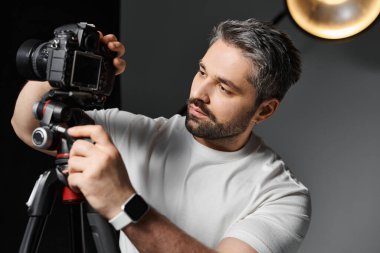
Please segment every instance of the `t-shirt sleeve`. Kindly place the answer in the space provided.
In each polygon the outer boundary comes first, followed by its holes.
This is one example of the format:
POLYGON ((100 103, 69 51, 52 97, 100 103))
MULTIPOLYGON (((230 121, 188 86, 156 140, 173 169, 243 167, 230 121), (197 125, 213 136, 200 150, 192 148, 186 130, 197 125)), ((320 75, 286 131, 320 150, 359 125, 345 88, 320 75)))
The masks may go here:
POLYGON ((111 138, 114 144, 119 151, 129 172, 139 169, 143 167, 150 154, 151 148, 157 138, 160 134, 160 131, 167 120, 162 117, 153 119, 145 116, 116 109, 108 109, 104 110, 93 110, 86 113, 95 121, 95 123, 103 126, 111 138))
POLYGON ((272 190, 267 192, 266 200, 259 208, 253 210, 244 217, 232 225, 225 234, 223 238, 232 237, 241 240, 248 244, 260 253, 293 253, 297 251, 307 232, 309 226, 311 215, 311 204, 309 192, 305 189, 299 189, 287 190, 285 194, 283 189, 272 190))
POLYGON ((143 144, 148 142, 156 133, 157 135, 157 130, 161 127, 165 120, 164 118, 158 118, 154 119, 147 117, 143 115, 135 114, 117 109, 116 107, 112 109, 98 110, 89 111, 85 112, 95 121, 95 123, 103 126, 110 136, 112 140, 117 147, 123 145, 126 141, 133 146, 143 146, 143 144))

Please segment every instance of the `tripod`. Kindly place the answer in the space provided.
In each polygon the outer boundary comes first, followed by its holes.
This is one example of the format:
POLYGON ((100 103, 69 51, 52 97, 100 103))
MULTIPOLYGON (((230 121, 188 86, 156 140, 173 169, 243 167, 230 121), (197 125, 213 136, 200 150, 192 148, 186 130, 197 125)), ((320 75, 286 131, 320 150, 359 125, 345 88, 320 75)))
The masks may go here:
POLYGON ((85 200, 82 195, 74 192, 68 187, 65 172, 68 166, 67 163, 71 146, 75 140, 67 134, 67 128, 76 125, 94 124, 93 120, 82 110, 78 108, 73 108, 69 105, 76 106, 87 106, 95 100, 94 95, 84 92, 70 92, 55 90, 51 90, 43 96, 40 102, 36 103, 33 108, 34 115, 40 122, 40 126, 34 130, 32 136, 33 144, 42 149, 57 151, 55 162, 56 167, 41 174, 34 187, 27 203, 29 220, 20 246, 19 253, 33 253, 38 252, 43 233, 48 217, 51 213, 58 193, 61 192, 63 197, 63 203, 69 205, 70 247, 70 252, 75 253, 88 253, 92 252, 105 253, 120 253, 117 238, 117 233, 104 218, 99 215, 85 200))

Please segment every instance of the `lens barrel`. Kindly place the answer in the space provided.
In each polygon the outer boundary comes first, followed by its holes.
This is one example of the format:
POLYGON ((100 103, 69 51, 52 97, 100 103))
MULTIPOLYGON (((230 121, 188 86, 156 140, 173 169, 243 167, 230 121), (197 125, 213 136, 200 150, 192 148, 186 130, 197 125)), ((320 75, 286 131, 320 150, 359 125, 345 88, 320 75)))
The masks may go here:
POLYGON ((16 56, 16 66, 19 73, 23 77, 28 80, 34 80, 45 81, 46 75, 46 63, 47 61, 46 56, 47 55, 40 52, 46 47, 43 46, 47 43, 43 43, 39 40, 33 39, 29 39, 22 43, 18 49, 16 56))

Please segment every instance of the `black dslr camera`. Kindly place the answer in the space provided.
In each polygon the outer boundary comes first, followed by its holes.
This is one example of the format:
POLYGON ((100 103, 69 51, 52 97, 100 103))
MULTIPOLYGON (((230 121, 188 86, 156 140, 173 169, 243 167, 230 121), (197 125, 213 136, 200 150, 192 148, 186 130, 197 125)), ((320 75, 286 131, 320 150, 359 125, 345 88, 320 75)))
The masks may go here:
POLYGON ((16 65, 19 73, 28 80, 48 81, 52 87, 56 88, 63 91, 75 91, 81 93, 90 93, 95 101, 95 104, 102 104, 112 92, 115 75, 115 68, 112 63, 116 53, 109 50, 106 45, 100 42, 99 38, 99 34, 95 26, 84 22, 74 24, 70 24, 59 27, 54 30, 54 38, 46 42, 33 39, 28 40, 21 44, 16 55, 16 65))

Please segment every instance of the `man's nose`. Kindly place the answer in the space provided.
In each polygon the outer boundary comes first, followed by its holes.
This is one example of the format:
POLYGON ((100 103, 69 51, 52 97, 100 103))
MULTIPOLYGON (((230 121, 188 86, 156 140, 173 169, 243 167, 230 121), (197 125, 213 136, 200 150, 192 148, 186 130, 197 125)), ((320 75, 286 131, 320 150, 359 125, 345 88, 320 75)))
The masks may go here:
POLYGON ((210 95, 212 83, 212 80, 208 78, 201 80, 196 86, 193 93, 193 98, 201 100, 205 103, 209 103, 210 101, 210 95))

